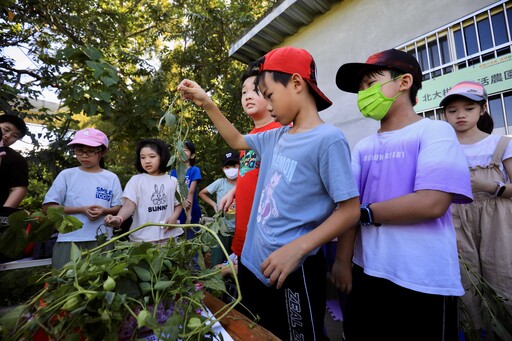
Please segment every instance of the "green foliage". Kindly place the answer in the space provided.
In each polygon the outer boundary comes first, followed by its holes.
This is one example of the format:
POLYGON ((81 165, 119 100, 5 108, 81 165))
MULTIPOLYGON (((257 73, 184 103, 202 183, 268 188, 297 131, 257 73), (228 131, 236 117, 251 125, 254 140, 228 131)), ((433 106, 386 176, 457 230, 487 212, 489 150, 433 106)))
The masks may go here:
MULTIPOLYGON (((34 63, 26 69, 16 69, 12 59, 0 53, 0 73, 2 77, 0 92, 0 112, 23 111, 22 115, 48 126, 51 138, 56 144, 33 155, 40 163, 30 163, 38 174, 27 199, 23 204, 32 209, 36 208, 44 185, 49 186, 48 177, 55 177, 58 172, 70 166, 69 157, 63 157, 70 130, 92 125, 104 131, 112 141, 106 165, 120 177, 123 185, 135 171, 132 166, 134 145, 142 138, 159 137, 174 147, 178 142, 169 137, 169 129, 157 130, 158 121, 172 100, 178 83, 185 77, 192 78, 208 90, 228 118, 243 132, 249 131, 252 123, 243 113, 240 103, 240 77, 245 66, 227 57, 229 45, 249 26, 277 1, 171 0, 54 0, 50 1, 10 0, 0 4, 0 49, 18 46, 34 63), (44 109, 37 112, 27 112, 31 106, 27 98, 39 97, 41 89, 53 89, 61 101, 61 110, 56 114, 46 114, 44 109)), ((203 184, 208 184, 221 175, 220 162, 223 151, 228 148, 201 109, 193 108, 188 113, 189 137, 197 146, 198 165, 203 171, 203 184)))
MULTIPOLYGON (((459 254, 459 261, 463 266, 464 270, 471 281, 475 294, 481 298, 482 302, 483 315, 488 319, 487 323, 489 328, 487 332, 490 335, 495 334, 501 340, 512 340, 512 315, 506 306, 506 298, 500 295, 494 287, 478 273, 473 270, 463 258, 459 254)), ((462 304, 462 317, 461 326, 468 340, 473 341, 481 340, 481 330, 477 330, 472 323, 471 317, 466 307, 462 304)), ((489 339, 495 339, 491 335, 489 339)))
POLYGON ((38 267, 18 269, 0 272, 0 293, 0 307, 9 307, 23 303, 39 291, 40 291, 43 286, 41 279, 44 275, 50 271, 51 266, 42 266, 38 267))
MULTIPOLYGON (((206 269, 200 257, 198 264, 194 263, 195 254, 202 254, 203 248, 208 246, 204 241, 205 235, 210 233, 214 236, 215 232, 207 227, 198 224, 184 227, 203 227, 193 240, 171 239, 164 245, 144 243, 121 242, 116 238, 92 250, 84 251, 74 250, 79 254, 61 270, 53 269, 46 281, 47 285, 33 299, 0 319, 0 330, 4 339, 30 338, 41 329, 52 338, 59 339, 63 335, 83 336, 91 340, 114 340, 121 334, 130 340, 142 331, 151 330, 162 340, 191 339, 211 339, 213 319, 197 315, 197 309, 205 310, 202 300, 205 289, 226 292, 219 270, 206 269), (107 244, 115 244, 113 249, 106 249, 107 244)), ((240 301, 236 301, 222 313, 226 314, 240 301)), ((127 233, 132 233, 147 226, 143 225, 127 233)), ((166 227, 173 226, 161 224, 166 227)))
POLYGON ((14 259, 21 258, 25 247, 32 242, 46 242, 54 232, 55 229, 61 233, 67 233, 79 229, 84 224, 76 218, 72 216, 65 215, 63 207, 48 207, 46 215, 39 211, 30 214, 26 211, 22 210, 13 213, 9 215, 7 224, 0 223, 0 247, 1 253, 9 258, 14 259), (30 231, 27 235, 27 227, 30 223, 30 231))

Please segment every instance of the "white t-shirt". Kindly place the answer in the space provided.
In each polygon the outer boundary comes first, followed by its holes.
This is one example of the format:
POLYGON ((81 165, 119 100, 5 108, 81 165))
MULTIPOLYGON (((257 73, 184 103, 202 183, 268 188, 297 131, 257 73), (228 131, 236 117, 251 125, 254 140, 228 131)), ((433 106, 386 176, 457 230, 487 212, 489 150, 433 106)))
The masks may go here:
MULTIPOLYGON (((471 203, 472 195, 469 171, 464 153, 461 149, 454 131, 446 122, 424 119, 398 130, 371 135, 358 143, 352 152, 352 165, 356 182, 359 188, 362 203, 374 203, 388 200, 421 190, 436 190, 453 194, 453 203, 471 203)), ((465 292, 461 284, 455 232, 451 217, 451 211, 447 210, 442 217, 413 224, 370 226, 361 227, 356 240, 353 260, 355 264, 361 266, 368 275, 387 279, 400 286, 416 291, 431 294, 460 296, 465 292)))
MULTIPOLYGON (((174 211, 174 207, 180 203, 175 196, 177 185, 177 179, 166 174, 157 176, 142 173, 134 176, 129 180, 124 190, 122 200, 128 199, 135 203, 136 207, 133 217, 133 221, 130 230, 148 222, 161 223, 165 223, 166 219, 170 217, 174 211)), ((154 242, 163 240, 183 234, 183 228, 176 228, 166 231, 166 229, 160 226, 149 226, 130 235, 130 240, 136 242, 145 241, 154 242)))
MULTIPOLYGON (((483 167, 487 167, 491 163, 493 154, 502 136, 496 135, 489 135, 489 136, 475 143, 471 144, 461 144, 468 161, 468 167, 474 168, 478 166, 483 167)), ((512 142, 509 142, 503 156, 502 161, 512 157, 512 142)), ((505 180, 509 181, 507 172, 505 171, 502 162, 499 166, 505 180)))
MULTIPOLYGON (((111 172, 106 170, 96 173, 86 172, 76 167, 63 170, 56 178, 44 199, 43 204, 52 203, 57 203, 58 205, 75 207, 97 205, 109 208, 114 206, 121 205, 121 199, 122 189, 117 175, 111 172)), ((85 224, 80 229, 69 233, 59 234, 57 242, 78 242, 95 241, 97 233, 102 233, 106 232, 110 237, 112 233, 112 228, 106 228, 103 224, 104 220, 104 216, 100 216, 95 221, 90 221, 85 214, 71 214, 85 224)))

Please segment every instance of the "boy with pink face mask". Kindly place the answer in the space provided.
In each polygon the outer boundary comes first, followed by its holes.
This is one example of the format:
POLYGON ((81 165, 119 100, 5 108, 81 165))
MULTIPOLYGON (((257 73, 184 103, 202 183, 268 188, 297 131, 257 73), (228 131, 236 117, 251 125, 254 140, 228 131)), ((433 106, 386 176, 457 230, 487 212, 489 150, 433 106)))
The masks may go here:
MULTIPOLYGON (((220 208, 220 204, 221 200, 228 192, 236 187, 239 168, 239 157, 238 152, 230 150, 225 152, 222 161, 222 169, 226 177, 218 179, 199 192, 199 197, 212 207, 217 212, 220 208), (216 202, 209 196, 216 194, 216 202)), ((222 242, 225 249, 229 252, 231 248, 232 238, 235 229, 234 202, 228 211, 225 215, 224 220, 230 232, 230 236, 218 235, 222 242)), ((212 267, 225 261, 226 260, 222 251, 219 247, 217 247, 212 249, 211 260, 210 262, 212 267)))

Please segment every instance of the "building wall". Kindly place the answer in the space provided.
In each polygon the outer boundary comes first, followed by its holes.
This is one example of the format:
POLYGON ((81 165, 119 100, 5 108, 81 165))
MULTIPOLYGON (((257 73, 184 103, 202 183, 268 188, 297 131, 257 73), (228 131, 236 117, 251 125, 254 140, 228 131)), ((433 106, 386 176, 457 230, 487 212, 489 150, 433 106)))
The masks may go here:
POLYGON ((379 0, 344 0, 332 7, 330 11, 314 20, 311 24, 303 28, 296 34, 285 41, 281 46, 290 45, 304 48, 311 52, 317 64, 319 86, 333 102, 332 106, 320 113, 323 119, 341 128, 352 147, 362 138, 373 133, 378 129, 379 123, 362 117, 357 108, 357 95, 342 92, 336 87, 335 80, 336 72, 341 65, 348 62, 364 62, 368 56, 376 52, 395 47, 452 22, 496 2, 487 0, 379 0))

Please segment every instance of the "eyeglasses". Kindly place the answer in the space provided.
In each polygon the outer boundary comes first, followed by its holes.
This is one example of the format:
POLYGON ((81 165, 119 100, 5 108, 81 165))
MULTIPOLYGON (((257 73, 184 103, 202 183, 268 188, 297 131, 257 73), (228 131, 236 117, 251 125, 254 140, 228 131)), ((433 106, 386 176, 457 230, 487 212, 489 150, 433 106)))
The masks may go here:
POLYGON ((91 157, 101 153, 101 150, 95 149, 97 150, 88 150, 80 148, 74 148, 73 150, 75 155, 79 156, 83 156, 84 155, 88 157, 91 157))

